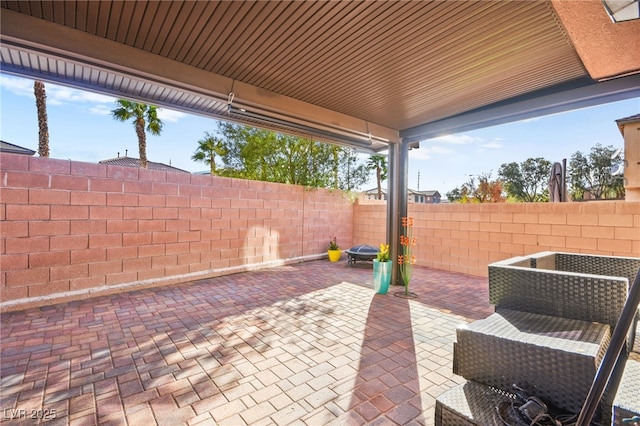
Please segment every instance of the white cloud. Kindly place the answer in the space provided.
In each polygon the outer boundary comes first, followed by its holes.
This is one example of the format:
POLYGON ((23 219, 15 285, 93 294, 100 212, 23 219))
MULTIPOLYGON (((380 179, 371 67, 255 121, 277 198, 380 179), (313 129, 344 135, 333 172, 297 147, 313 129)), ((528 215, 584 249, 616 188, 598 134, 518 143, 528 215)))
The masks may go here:
POLYGON ((77 103, 84 102, 101 104, 105 104, 107 103, 112 104, 115 102, 115 98, 95 93, 83 91, 66 87, 54 85, 55 84, 46 84, 47 101, 55 105, 59 105, 69 103, 77 103))
POLYGON ((0 74, 0 86, 8 90, 12 93, 21 96, 34 97, 33 86, 33 81, 11 76, 0 74))
POLYGON ((515 123, 530 123, 545 119, 549 117, 561 116, 565 116, 569 114, 574 113, 577 111, 592 108, 594 107, 583 107, 581 108, 574 109, 570 111, 564 111, 556 112, 552 113, 521 120, 520 120, 515 123))
POLYGON ((410 150, 409 153, 409 158, 412 160, 428 160, 432 159, 432 154, 431 156, 430 150, 421 148, 420 149, 414 150, 410 150))
POLYGON ((458 150, 451 149, 441 144, 454 145, 468 145, 472 144, 476 146, 479 152, 483 152, 486 149, 499 149, 504 147, 503 139, 499 137, 495 137, 490 140, 485 139, 481 137, 466 135, 468 134, 454 134, 431 139, 421 143, 421 149, 426 149, 432 154, 449 155, 454 154, 457 156, 461 154, 458 150))
POLYGON ((107 116, 111 115, 111 112, 112 108, 105 105, 97 105, 90 107, 88 110, 91 114, 96 115, 100 115, 107 116))
MULTIPOLYGON (((45 82, 45 87, 48 105, 57 106, 73 103, 86 103, 93 104, 87 109, 91 114, 98 115, 110 115, 115 106, 116 98, 100 94, 76 89, 45 82)), ((5 75, 0 74, 0 86, 8 90, 17 95, 29 97, 34 97, 33 88, 33 80, 5 75)), ((161 120, 165 122, 176 122, 180 119, 187 116, 187 114, 177 111, 164 108, 158 108, 158 115, 161 120)))
POLYGON ((463 134, 454 134, 452 135, 446 135, 428 140, 422 143, 439 142, 458 145, 463 144, 469 144, 480 141, 480 138, 475 138, 471 136, 463 134))
POLYGON ((416 150, 411 150, 409 155, 411 159, 420 160, 427 160, 432 159, 434 155, 438 155, 449 156, 454 154, 458 155, 457 151, 443 146, 437 145, 430 145, 428 146, 422 146, 416 150))
POLYGON ((455 151, 444 147, 438 146, 434 146, 426 149, 435 154, 451 154, 455 153, 455 151))
POLYGON ((504 145, 496 140, 494 140, 487 143, 484 143, 480 145, 483 148, 494 149, 498 149, 503 147, 504 145))
MULTIPOLYGON (((45 88, 48 105, 61 105, 71 103, 79 103, 83 102, 100 104, 115 103, 115 98, 95 93, 70 88, 50 83, 45 83, 45 88)), ((34 80, 4 75, 0 75, 0 86, 17 95, 30 97, 34 98, 33 84, 34 80)))
POLYGON ((180 119, 187 116, 187 114, 178 111, 166 109, 164 108, 158 108, 158 116, 162 121, 167 122, 176 122, 180 119))

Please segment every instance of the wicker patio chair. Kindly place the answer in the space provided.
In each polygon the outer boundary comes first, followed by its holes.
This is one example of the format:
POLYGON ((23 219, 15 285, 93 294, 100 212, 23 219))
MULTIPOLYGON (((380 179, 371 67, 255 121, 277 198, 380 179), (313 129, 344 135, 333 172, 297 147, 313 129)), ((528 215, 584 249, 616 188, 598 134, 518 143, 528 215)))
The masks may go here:
MULTIPOLYGON (((490 264, 488 268, 489 282, 489 300, 497 307, 541 314, 603 323, 614 327, 617 322, 628 295, 629 286, 640 267, 640 259, 550 252, 543 252, 531 256, 514 258, 490 264)), ((629 348, 633 348, 637 319, 629 333, 629 348)))
POLYGON ((457 328, 457 341, 454 345, 453 372, 467 379, 508 391, 514 383, 530 393, 559 408, 571 412, 579 411, 585 399, 610 340, 610 327, 604 324, 503 309, 488 317, 457 328))

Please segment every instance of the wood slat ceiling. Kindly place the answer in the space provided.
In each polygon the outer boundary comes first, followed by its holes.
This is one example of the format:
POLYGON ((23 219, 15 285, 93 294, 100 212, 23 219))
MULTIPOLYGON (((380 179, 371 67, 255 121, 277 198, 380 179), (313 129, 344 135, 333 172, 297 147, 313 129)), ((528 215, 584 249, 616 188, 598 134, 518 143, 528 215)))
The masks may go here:
POLYGON ((397 130, 406 129, 547 87, 588 76, 548 1, 517 1, 231 1, 1 1, 2 8, 39 18, 123 44, 266 90, 397 130))

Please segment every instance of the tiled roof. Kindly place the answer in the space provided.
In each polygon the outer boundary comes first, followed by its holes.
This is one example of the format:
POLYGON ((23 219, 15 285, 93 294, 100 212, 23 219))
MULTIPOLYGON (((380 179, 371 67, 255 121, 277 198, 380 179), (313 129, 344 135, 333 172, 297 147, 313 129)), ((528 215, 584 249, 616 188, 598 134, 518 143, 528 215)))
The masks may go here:
MULTIPOLYGON (((120 156, 115 158, 104 160, 99 161, 100 164, 104 164, 138 168, 140 167, 140 161, 138 158, 134 158, 126 156, 120 156)), ((161 163, 153 162, 148 160, 148 169, 153 170, 160 170, 164 171, 173 172, 190 173, 190 172, 168 165, 161 163)))
POLYGON ((26 148, 19 146, 3 141, 0 140, 0 152, 4 152, 20 154, 29 155, 33 155, 37 152, 36 151, 26 148))

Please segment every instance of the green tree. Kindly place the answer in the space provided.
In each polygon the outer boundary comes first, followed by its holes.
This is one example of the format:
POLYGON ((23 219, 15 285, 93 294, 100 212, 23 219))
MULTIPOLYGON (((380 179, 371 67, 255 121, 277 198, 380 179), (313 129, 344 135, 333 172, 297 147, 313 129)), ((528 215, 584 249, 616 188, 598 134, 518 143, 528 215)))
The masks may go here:
POLYGON ((49 137, 47 116, 45 84, 40 81, 34 81, 34 92, 36 103, 38 123, 38 136, 39 140, 38 147, 38 154, 42 157, 49 157, 50 153, 49 146, 49 137))
POLYGON ((209 165, 210 167, 210 175, 216 175, 216 164, 215 162, 216 156, 221 157, 225 155, 226 149, 223 141, 206 131, 204 138, 198 141, 198 147, 192 156, 191 159, 195 161, 199 161, 209 165))
POLYGON ((446 193, 446 196, 449 202, 461 202, 463 196, 462 189, 458 187, 457 187, 446 193))
POLYGON ((548 201, 549 197, 548 190, 548 183, 551 167, 551 162, 543 158, 530 158, 519 164, 515 162, 501 164, 498 174, 502 181, 507 195, 513 200, 525 202, 531 202, 548 201))
POLYGON ((616 176, 612 176, 613 180, 611 190, 612 188, 612 194, 614 198, 620 199, 624 199, 625 195, 624 180, 624 176, 622 175, 618 175, 616 176))
POLYGON ((335 146, 333 148, 339 152, 337 167, 338 171, 337 188, 342 190, 351 191, 361 187, 363 185, 368 181, 369 170, 367 168, 366 164, 360 162, 356 153, 353 149, 347 149, 335 146))
POLYGON ((367 169, 370 171, 375 171, 378 195, 378 199, 382 201, 382 181, 386 180, 388 175, 388 171, 387 160, 385 156, 379 155, 371 155, 367 162, 367 169))
POLYGON ((621 163, 622 159, 611 159, 615 150, 613 146, 603 147, 597 143, 591 150, 588 156, 579 151, 575 152, 570 159, 568 170, 571 196, 574 200, 583 199, 587 191, 596 199, 616 197, 623 196, 623 190, 620 177, 611 175, 611 167, 621 163))
POLYGON ((162 121, 158 117, 157 112, 157 108, 153 106, 121 99, 116 102, 118 107, 111 111, 113 119, 124 122, 133 119, 133 123, 137 134, 140 160, 140 167, 145 169, 149 166, 146 153, 146 131, 153 135, 160 135, 163 125, 162 121))
MULTIPOLYGON (((223 137, 225 148, 225 153, 222 158, 224 170, 220 173, 227 176, 255 180, 294 183, 298 181, 294 168, 288 167, 286 163, 291 164, 293 158, 298 152, 290 152, 289 162, 277 152, 278 142, 276 133, 260 129, 226 123, 219 122, 219 132, 223 137)), ((281 140, 281 145, 286 145, 287 140, 281 140)))
POLYGON ((244 126, 220 122, 218 130, 223 137, 226 153, 221 157, 225 168, 219 173, 225 176, 326 188, 352 189, 366 181, 366 168, 358 166, 354 153, 347 149, 315 141, 244 126))

